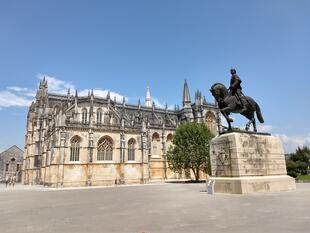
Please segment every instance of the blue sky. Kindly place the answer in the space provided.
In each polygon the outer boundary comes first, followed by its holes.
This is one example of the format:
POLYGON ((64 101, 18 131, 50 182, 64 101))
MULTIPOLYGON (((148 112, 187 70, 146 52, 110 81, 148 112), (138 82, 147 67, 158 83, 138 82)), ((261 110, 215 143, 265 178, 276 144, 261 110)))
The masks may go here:
MULTIPOLYGON (((211 85, 217 81, 228 85, 230 77, 229 68, 235 67, 242 80, 245 94, 253 97, 261 106, 266 123, 260 128, 277 135, 284 141, 286 151, 292 151, 299 145, 310 145, 309 103, 310 67, 310 1, 305 0, 251 1, 242 0, 228 1, 184 1, 180 0, 100 1, 9 1, 1 0, 0 5, 0 138, 0 152, 13 144, 23 147, 27 107, 42 75, 49 76, 51 90, 62 92, 68 87, 77 88, 81 94, 92 88, 97 88, 99 93, 109 90, 127 97, 129 102, 134 103, 145 95, 146 86, 150 86, 152 95, 159 103, 168 105, 181 104, 184 78, 188 80, 192 99, 196 89, 200 89, 210 102, 214 101, 208 91, 211 85)), ((245 119, 235 115, 236 125, 245 125, 245 119)))

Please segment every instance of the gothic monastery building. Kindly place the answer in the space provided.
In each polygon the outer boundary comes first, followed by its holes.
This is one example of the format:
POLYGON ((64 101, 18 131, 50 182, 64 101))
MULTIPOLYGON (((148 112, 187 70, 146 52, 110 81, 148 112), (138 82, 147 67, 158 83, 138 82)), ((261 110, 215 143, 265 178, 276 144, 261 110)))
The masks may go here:
POLYGON ((180 123, 187 121, 194 121, 206 124, 213 133, 217 134, 218 117, 219 111, 214 103, 208 103, 200 91, 196 91, 194 103, 191 102, 187 81, 184 84, 182 108, 177 107, 173 110, 166 108, 157 108, 153 101, 148 87, 144 105, 139 101, 137 105, 128 104, 125 100, 118 102, 110 96, 109 92, 105 98, 95 96, 92 90, 87 96, 70 95, 70 89, 66 95, 49 92, 47 80, 43 79, 38 88, 35 101, 31 105, 28 112, 25 142, 24 160, 22 174, 22 184, 42 184, 46 186, 57 187, 103 185, 134 183, 144 183, 155 180, 186 178, 191 174, 176 174, 169 169, 166 159, 166 152, 172 144, 173 134, 180 123))

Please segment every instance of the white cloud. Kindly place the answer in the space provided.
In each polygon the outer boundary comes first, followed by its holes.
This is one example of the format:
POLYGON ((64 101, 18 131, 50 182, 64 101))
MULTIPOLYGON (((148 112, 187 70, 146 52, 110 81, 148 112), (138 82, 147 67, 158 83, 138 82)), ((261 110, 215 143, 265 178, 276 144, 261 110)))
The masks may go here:
POLYGON ((273 127, 271 126, 273 125, 259 125, 257 126, 258 132, 265 132, 270 133, 271 132, 273 127))
MULTIPOLYGON (((70 82, 58 79, 55 77, 50 76, 46 74, 40 74, 37 76, 41 81, 45 77, 48 83, 48 91, 52 93, 66 94, 68 90, 69 89, 70 89, 72 94, 74 89, 76 89, 75 85, 70 82)), ((108 90, 97 89, 93 89, 93 91, 94 95, 99 97, 106 98, 108 92, 110 91, 110 96, 113 101, 116 96, 116 101, 118 102, 122 102, 124 97, 124 96, 116 92, 115 92, 108 90)), ((87 96, 89 91, 91 91, 89 89, 85 89, 83 90, 78 92, 79 97, 80 96, 87 96)), ((126 102, 128 101, 128 97, 125 97, 126 102)))
POLYGON ((29 88, 15 86, 11 86, 6 88, 9 90, 10 90, 18 92, 26 92, 30 90, 29 88))
MULTIPOLYGON (((0 91, 0 111, 3 107, 22 106, 30 106, 31 103, 36 94, 36 90, 31 89, 26 87, 10 86, 5 89, 0 91)), ((71 93, 74 93, 75 87, 71 82, 66 81, 58 79, 55 77, 50 76, 46 74, 38 74, 37 77, 38 79, 43 80, 44 76, 47 81, 48 85, 48 92, 53 93, 62 94, 66 94, 69 88, 71 89, 71 93)), ((94 89, 94 95, 101 97, 106 98, 107 94, 110 90, 94 89)), ((124 97, 124 96, 118 93, 110 91, 110 96, 112 100, 116 97, 117 102, 122 102, 124 97)), ((79 92, 79 96, 87 96, 89 90, 86 89, 79 92)), ((127 103, 129 98, 125 97, 127 103)))
POLYGON ((176 106, 174 105, 168 105, 168 109, 170 110, 174 110, 176 106))
MULTIPOLYGON (((166 104, 162 103, 161 101, 156 98, 152 97, 152 102, 154 102, 155 106, 155 108, 160 108, 164 109, 166 108, 166 104)), ((177 106, 173 105, 167 105, 167 108, 170 110, 175 110, 175 107, 177 106)), ((141 101, 141 105, 145 105, 145 99, 146 98, 142 97, 138 99, 142 100, 141 101)))
POLYGON ((160 102, 157 98, 154 98, 152 99, 155 104, 156 107, 161 108, 165 108, 165 105, 160 102))
POLYGON ((284 147, 286 153, 290 153, 295 151, 298 147, 309 146, 310 148, 310 133, 306 134, 308 135, 297 135, 289 136, 285 134, 275 134, 275 136, 279 137, 283 143, 284 147))
POLYGON ((29 106, 33 100, 26 95, 25 94, 16 92, 6 89, 7 90, 0 91, 0 107, 4 107, 19 106, 29 106))
POLYGON ((47 80, 48 86, 48 91, 52 93, 65 94, 67 93, 68 89, 75 90, 75 86, 70 82, 58 79, 54 77, 50 76, 46 74, 38 74, 37 77, 38 78, 41 80, 43 80, 44 76, 46 80, 47 80))
MULTIPOLYGON (((117 102, 122 102, 124 97, 126 102, 128 101, 128 98, 116 92, 115 92, 108 90, 97 89, 93 89, 94 96, 103 97, 101 98, 106 98, 109 91, 110 91, 110 97, 113 101, 115 97, 116 99, 117 102)), ((89 89, 85 89, 79 92, 78 93, 79 96, 87 96, 90 91, 89 89)))
POLYGON ((10 86, 5 89, 9 90, 11 92, 18 93, 20 95, 31 97, 35 97, 36 91, 28 88, 15 86, 10 86))

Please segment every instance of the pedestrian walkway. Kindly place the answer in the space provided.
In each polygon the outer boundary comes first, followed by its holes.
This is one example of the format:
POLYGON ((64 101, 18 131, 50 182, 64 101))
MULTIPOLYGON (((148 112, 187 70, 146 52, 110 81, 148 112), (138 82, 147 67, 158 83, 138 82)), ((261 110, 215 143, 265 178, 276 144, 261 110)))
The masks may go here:
POLYGON ((8 192, 17 191, 24 190, 22 191, 29 190, 44 190, 44 187, 39 185, 33 185, 35 186, 29 185, 15 184, 15 186, 11 185, 7 185, 7 188, 6 185, 2 183, 1 185, 0 183, 0 192, 8 192))
POLYGON ((99 186, 90 186, 70 187, 62 187, 57 188, 45 187, 42 185, 29 185, 15 184, 15 187, 8 185, 6 188, 5 184, 0 184, 0 192, 4 192, 23 191, 28 191, 26 190, 33 191, 55 191, 74 190, 94 189, 114 188, 131 187, 139 186, 158 185, 163 185, 166 183, 162 182, 157 182, 157 183, 137 184, 129 184, 119 185, 99 186))
POLYGON ((17 185, 16 189, 10 188, 6 189, 2 184, 0 189, 5 191, 0 193, 0 233, 7 233, 36 233, 47 232, 80 233, 90 232, 107 233, 175 233, 209 232, 224 233, 290 233, 294 232, 303 233, 308 233, 310 228, 309 198, 310 194, 310 184, 297 184, 297 189, 293 191, 268 193, 259 193, 248 195, 215 194, 207 195, 205 183, 161 183, 148 185, 125 186, 86 188, 73 190, 63 189, 57 189, 63 191, 48 191, 53 189, 37 186, 29 186, 17 185))

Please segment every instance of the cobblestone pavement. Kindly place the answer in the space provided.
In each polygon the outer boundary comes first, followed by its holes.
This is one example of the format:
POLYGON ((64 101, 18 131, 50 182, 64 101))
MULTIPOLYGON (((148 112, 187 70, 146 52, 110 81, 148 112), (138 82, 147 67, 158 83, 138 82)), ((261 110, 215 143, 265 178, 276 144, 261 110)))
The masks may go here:
POLYGON ((205 192, 206 188, 204 184, 160 184, 129 186, 123 186, 104 188, 60 189, 47 189, 40 186, 26 186, 18 185, 13 189, 0 186, 0 233, 15 232, 72 232, 77 233, 81 232, 134 233, 154 233, 161 232, 170 233, 174 232, 181 233, 213 232, 264 233, 290 233, 294 232, 305 233, 310 233, 310 184, 297 184, 297 190, 288 192, 246 195, 248 196, 221 194, 209 195, 205 192))

